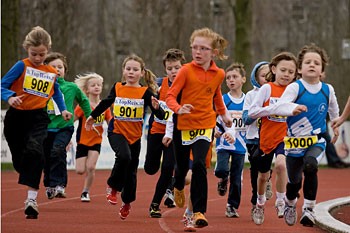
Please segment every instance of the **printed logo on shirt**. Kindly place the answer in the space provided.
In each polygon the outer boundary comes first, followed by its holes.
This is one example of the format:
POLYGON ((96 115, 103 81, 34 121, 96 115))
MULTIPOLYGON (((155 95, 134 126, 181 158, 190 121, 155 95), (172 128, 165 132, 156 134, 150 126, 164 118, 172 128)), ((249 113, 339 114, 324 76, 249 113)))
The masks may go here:
POLYGON ((319 113, 322 114, 324 113, 327 108, 327 105, 325 103, 321 103, 318 108, 319 113))
POLYGON ((123 121, 143 121, 144 107, 144 100, 142 99, 133 99, 117 97, 115 99, 113 111, 115 119, 123 121))
POLYGON ((28 93, 34 95, 46 98, 48 97, 54 84, 56 74, 47 72, 30 67, 26 67, 25 75, 23 85, 23 90, 28 93))
POLYGON ((211 142, 212 130, 214 129, 197 129, 195 130, 185 130, 181 131, 182 141, 182 145, 188 145, 192 144, 200 139, 203 139, 209 142, 211 142))

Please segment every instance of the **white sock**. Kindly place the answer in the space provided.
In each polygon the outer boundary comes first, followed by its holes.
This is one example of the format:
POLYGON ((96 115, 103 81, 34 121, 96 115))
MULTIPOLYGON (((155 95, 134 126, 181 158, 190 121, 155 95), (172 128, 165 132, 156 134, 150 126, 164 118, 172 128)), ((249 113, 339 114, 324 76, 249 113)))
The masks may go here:
POLYGON ((284 193, 276 192, 276 202, 284 202, 285 192, 284 193))
POLYGON ((286 196, 285 200, 288 206, 295 206, 297 202, 297 198, 296 198, 293 200, 286 199, 288 198, 286 196))
POLYGON ((304 199, 303 209, 308 208, 314 209, 316 202, 316 200, 312 200, 304 199))
POLYGON ((27 200, 28 199, 36 200, 37 199, 38 191, 28 190, 27 196, 27 200))
POLYGON ((260 205, 264 205, 266 201, 266 199, 265 194, 261 195, 258 194, 257 199, 257 204, 260 205))

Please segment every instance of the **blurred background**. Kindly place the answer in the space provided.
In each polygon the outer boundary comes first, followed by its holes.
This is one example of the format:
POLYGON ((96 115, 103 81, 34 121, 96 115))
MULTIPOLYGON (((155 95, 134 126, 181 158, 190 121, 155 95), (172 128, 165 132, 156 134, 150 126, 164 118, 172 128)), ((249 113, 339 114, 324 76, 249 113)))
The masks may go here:
MULTIPOLYGON (((22 45, 25 35, 35 26, 42 26, 52 35, 52 51, 57 51, 67 55, 69 70, 67 79, 73 81, 77 73, 94 72, 101 74, 105 80, 103 96, 108 93, 113 83, 121 79, 121 62, 130 53, 136 53, 144 59, 146 66, 158 76, 165 76, 161 58, 166 49, 175 47, 185 51, 187 60, 191 61, 189 39, 194 29, 208 27, 219 33, 230 42, 226 52, 230 59, 217 64, 224 69, 234 61, 244 63, 249 78, 253 65, 262 60, 270 61, 273 56, 281 51, 290 51, 296 55, 303 45, 313 42, 325 49, 330 57, 330 63, 326 70, 326 81, 334 86, 341 111, 349 95, 350 83, 350 0, 186 0, 49 0, 1 0, 1 69, 2 77, 17 60, 27 57, 22 45)), ((250 90, 251 86, 248 81, 244 87, 244 91, 250 90)), ((6 103, 2 102, 2 108, 7 108, 6 103)), ((226 85, 222 85, 225 93, 226 85)))

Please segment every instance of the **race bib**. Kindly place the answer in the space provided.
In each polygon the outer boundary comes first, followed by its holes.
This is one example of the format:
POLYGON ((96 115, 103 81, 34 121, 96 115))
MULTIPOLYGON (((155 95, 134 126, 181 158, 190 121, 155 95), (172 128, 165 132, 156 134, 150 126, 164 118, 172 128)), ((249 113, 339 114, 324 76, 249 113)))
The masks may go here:
POLYGON ((26 67, 26 71, 23 84, 23 90, 28 93, 34 95, 46 98, 48 98, 49 95, 54 84, 56 74, 52 73, 45 72, 31 67, 26 67))
POLYGON ((95 119, 94 123, 94 126, 102 126, 105 119, 105 114, 104 113, 100 115, 95 119))
POLYGON ((259 128, 261 127, 261 122, 262 122, 261 118, 257 118, 256 121, 256 127, 259 128))
POLYGON ((54 98, 50 98, 50 99, 47 104, 47 113, 50 114, 61 115, 61 113, 56 103, 53 99, 54 98))
MULTIPOLYGON (((267 117, 270 121, 279 122, 286 122, 287 118, 286 116, 270 115, 272 116, 267 116, 267 117)), ((280 98, 274 97, 270 97, 269 104, 271 106, 276 104, 279 99, 280 98)))
POLYGON ((203 139, 209 142, 211 142, 212 132, 213 129, 198 129, 194 130, 185 130, 181 131, 182 141, 182 145, 188 145, 192 144, 198 140, 201 139, 203 139))
POLYGON ((144 100, 142 99, 133 99, 117 97, 115 99, 113 111, 115 119, 123 121, 143 121, 144 109, 144 100))
POLYGON ((173 112, 166 104, 164 101, 159 101, 159 106, 165 111, 165 115, 163 120, 158 119, 155 115, 154 119, 155 121, 161 124, 164 124, 165 125, 168 120, 171 119, 173 112))
POLYGON ((285 146, 284 149, 286 150, 305 149, 317 143, 318 142, 318 138, 317 135, 312 135, 314 136, 293 137, 287 137, 289 136, 284 137, 284 142, 285 146))
POLYGON ((244 123, 243 122, 242 115, 242 111, 234 111, 230 110, 229 112, 230 114, 233 119, 233 126, 234 126, 236 131, 246 131, 246 127, 244 123))

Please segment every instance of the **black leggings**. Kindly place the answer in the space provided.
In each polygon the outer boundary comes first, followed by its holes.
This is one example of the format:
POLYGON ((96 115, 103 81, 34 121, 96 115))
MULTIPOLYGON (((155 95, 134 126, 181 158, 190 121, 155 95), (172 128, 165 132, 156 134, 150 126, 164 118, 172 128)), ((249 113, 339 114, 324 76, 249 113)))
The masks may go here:
POLYGON ((191 195, 191 199, 193 207, 193 212, 198 212, 205 213, 207 208, 208 185, 207 181, 206 158, 210 145, 208 141, 201 139, 190 145, 182 145, 181 135, 181 131, 174 130, 173 137, 175 155, 176 161, 176 165, 175 180, 174 187, 179 190, 183 190, 185 185, 185 178, 189 168, 190 152, 192 148, 193 157, 192 174, 190 191, 191 195))
POLYGON ((316 200, 317 189, 318 185, 318 179, 317 175, 318 167, 318 163, 317 158, 322 155, 323 149, 317 146, 313 146, 307 150, 303 157, 296 157, 286 156, 286 166, 288 175, 288 179, 286 195, 289 200, 293 200, 298 197, 298 193, 302 186, 302 173, 304 173, 304 177, 303 188, 304 198, 310 200, 316 200))
POLYGON ((137 173, 138 168, 141 145, 140 139, 133 144, 130 145, 124 136, 120 134, 109 132, 108 135, 109 142, 112 148, 115 153, 115 161, 114 166, 112 169, 111 174, 107 181, 107 184, 121 193, 121 198, 124 203, 130 203, 136 200, 137 173))

